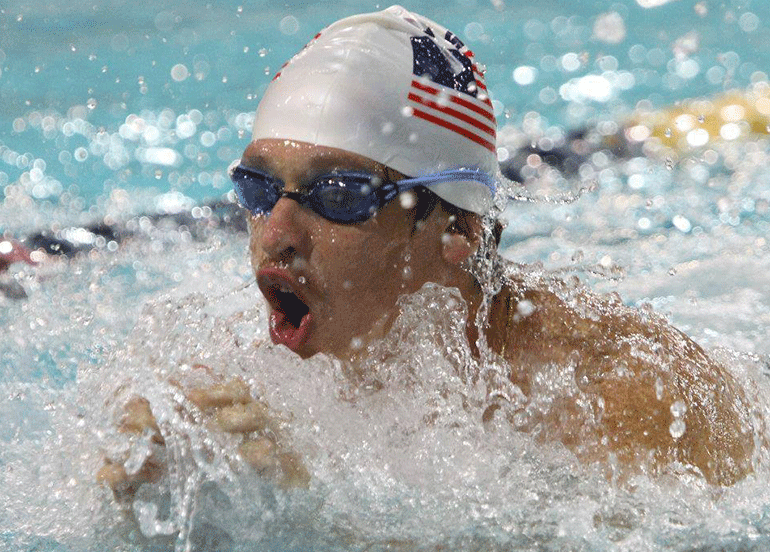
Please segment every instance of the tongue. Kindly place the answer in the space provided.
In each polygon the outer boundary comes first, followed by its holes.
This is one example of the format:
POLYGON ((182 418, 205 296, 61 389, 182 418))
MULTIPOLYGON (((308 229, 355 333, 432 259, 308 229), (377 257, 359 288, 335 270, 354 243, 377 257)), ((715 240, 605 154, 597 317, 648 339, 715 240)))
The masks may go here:
POLYGON ((274 309, 270 316, 270 333, 273 343, 286 345, 289 349, 297 352, 300 347, 308 339, 312 317, 309 312, 304 315, 299 322, 299 326, 294 324, 287 313, 278 309, 274 309))

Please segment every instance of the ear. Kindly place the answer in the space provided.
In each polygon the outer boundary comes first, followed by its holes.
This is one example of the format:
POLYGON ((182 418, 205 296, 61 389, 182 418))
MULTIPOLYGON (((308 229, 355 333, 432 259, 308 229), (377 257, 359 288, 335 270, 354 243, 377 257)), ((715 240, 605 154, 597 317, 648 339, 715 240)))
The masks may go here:
POLYGON ((481 230, 481 222, 477 216, 466 216, 460 215, 460 219, 456 219, 454 216, 450 218, 442 236, 442 255, 445 261, 452 265, 460 265, 476 252, 480 244, 481 230))

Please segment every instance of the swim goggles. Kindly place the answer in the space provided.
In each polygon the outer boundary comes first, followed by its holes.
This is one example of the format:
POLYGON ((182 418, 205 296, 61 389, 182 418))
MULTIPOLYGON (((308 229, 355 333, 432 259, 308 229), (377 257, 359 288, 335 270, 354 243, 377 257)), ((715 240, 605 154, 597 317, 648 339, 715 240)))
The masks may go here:
POLYGON ((282 181, 257 169, 240 164, 231 169, 230 175, 240 204, 255 215, 268 215, 280 199, 285 197, 293 200, 329 221, 345 224, 359 223, 367 220, 399 194, 419 186, 428 187, 433 184, 449 182, 477 181, 489 187, 493 196, 496 189, 494 182, 488 174, 478 169, 454 169, 418 177, 392 181, 365 172, 345 171, 335 172, 321 176, 312 181, 304 193, 284 191, 282 181))

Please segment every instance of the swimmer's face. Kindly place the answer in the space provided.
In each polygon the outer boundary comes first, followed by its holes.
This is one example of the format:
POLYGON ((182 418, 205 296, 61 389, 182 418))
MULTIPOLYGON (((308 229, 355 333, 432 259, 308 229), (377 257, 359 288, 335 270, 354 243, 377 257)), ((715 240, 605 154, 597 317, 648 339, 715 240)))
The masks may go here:
MULTIPOLYGON (((399 295, 417 291, 427 280, 451 286, 450 270, 442 252, 442 237, 451 223, 450 215, 438 207, 414 233, 413 215, 398 198, 388 204, 367 221, 353 224, 342 224, 329 221, 290 198, 282 197, 268 215, 251 216, 251 258, 258 284, 270 307, 270 334, 274 343, 281 343, 306 358, 323 351, 344 358, 386 332, 395 316, 395 304, 399 295)), ((386 168, 368 158, 338 149, 285 140, 263 139, 251 143, 243 155, 242 164, 273 176, 285 184, 284 191, 304 192, 317 177, 336 171, 369 172, 384 179, 386 168)))

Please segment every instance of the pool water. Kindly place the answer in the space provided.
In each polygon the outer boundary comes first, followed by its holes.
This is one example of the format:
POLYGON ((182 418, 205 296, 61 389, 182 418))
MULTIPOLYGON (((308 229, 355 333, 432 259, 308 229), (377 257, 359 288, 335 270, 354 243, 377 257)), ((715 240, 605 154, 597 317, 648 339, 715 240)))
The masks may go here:
MULTIPOLYGON (((463 306, 449 290, 430 287, 404 300, 396 328, 369 356, 380 391, 352 388, 343 363, 319 356, 306 363, 268 342, 264 308, 247 262, 247 234, 209 218, 208 201, 232 202, 226 170, 248 143, 253 110, 275 70, 323 25, 348 14, 386 7, 369 2, 176 2, 74 1, 45 6, 10 0, 0 6, 0 232, 20 239, 42 231, 84 247, 80 256, 52 258, 36 268, 14 265, 10 275, 29 295, 22 302, 0 296, 0 547, 9 550, 434 550, 766 550, 770 545, 770 492, 766 449, 757 454, 754 474, 731 488, 715 489, 686 474, 636 478, 627 487, 607 482, 594 466, 581 466, 562 446, 539 442, 502 424, 484 427, 478 414, 484 391, 462 376, 462 367, 475 366, 462 335, 463 306), (291 441, 314 475, 309 489, 285 490, 243 467, 227 437, 191 421, 195 413, 167 380, 199 363, 244 380, 277 411, 292 417, 291 441), (163 429, 173 474, 142 489, 132 504, 119 504, 93 478, 105 456, 144 455, 147 445, 115 431, 115 405, 134 392, 147 397, 163 429), (100 221, 127 231, 120 244, 83 230, 100 221), (155 215, 187 214, 182 223, 155 215)), ((752 396, 758 419, 769 415, 770 319, 770 145, 760 127, 749 133, 739 117, 719 138, 702 142, 696 121, 672 120, 671 134, 682 137, 673 149, 632 147, 618 158, 601 146, 639 112, 662 113, 686 98, 723 96, 730 89, 763 93, 770 48, 764 27, 770 19, 770 5, 756 0, 538 2, 462 0, 403 4, 454 29, 487 66, 487 79, 501 128, 499 159, 507 162, 516 148, 560 146, 573 129, 590 128, 596 144, 573 170, 556 173, 533 157, 520 172, 528 181, 505 210, 504 257, 542 271, 577 277, 601 292, 617 292, 629 305, 649 304, 725 364, 752 396)))

